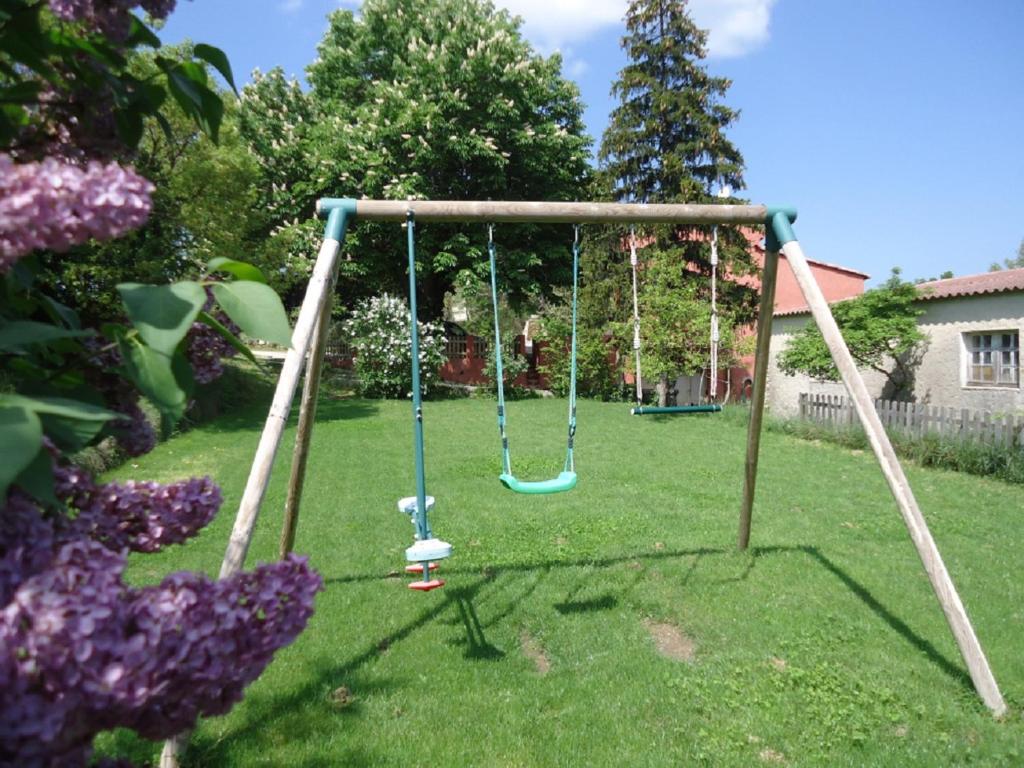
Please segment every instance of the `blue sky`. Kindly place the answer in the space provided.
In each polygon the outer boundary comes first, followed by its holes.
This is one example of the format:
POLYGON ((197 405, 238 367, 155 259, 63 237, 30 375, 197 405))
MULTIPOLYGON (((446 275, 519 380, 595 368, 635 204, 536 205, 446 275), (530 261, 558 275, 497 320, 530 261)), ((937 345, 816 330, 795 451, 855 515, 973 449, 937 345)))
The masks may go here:
MULTIPOLYGON (((1015 255, 1024 228, 1024 0, 858 0, 690 0, 691 14, 711 32, 709 70, 734 80, 726 101, 742 114, 730 136, 746 157, 747 196, 754 202, 797 205, 801 215, 795 229, 810 257, 869 272, 877 283, 897 264, 908 278, 936 276, 949 268, 959 275, 986 271, 991 262, 1015 255)), ((255 66, 265 70, 277 65, 300 77, 326 27, 325 15, 339 6, 358 7, 358 3, 332 0, 198 0, 180 3, 161 36, 168 43, 187 38, 220 46, 228 53, 240 85, 255 66)), ((562 51, 565 75, 580 84, 589 132, 598 141, 613 105, 608 91, 624 60, 619 48, 625 0, 495 0, 524 18, 526 35, 540 52, 562 51)))

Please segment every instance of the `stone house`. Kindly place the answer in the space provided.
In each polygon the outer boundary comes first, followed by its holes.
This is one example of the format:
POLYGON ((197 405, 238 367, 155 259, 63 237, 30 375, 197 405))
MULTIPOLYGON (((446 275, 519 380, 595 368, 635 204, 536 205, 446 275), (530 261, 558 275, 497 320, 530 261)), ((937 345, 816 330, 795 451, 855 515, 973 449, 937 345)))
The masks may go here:
MULTIPOLYGON (((928 339, 915 373, 912 399, 916 402, 939 406, 984 411, 1005 415, 1024 411, 1024 392, 1021 388, 1020 339, 1024 328, 1024 272, 1024 268, 926 282, 919 285, 919 306, 924 312, 917 320, 928 339)), ((792 416, 798 412, 798 397, 801 392, 840 395, 846 392, 841 383, 817 381, 803 375, 787 376, 778 369, 777 360, 790 338, 812 319, 806 306, 786 310, 777 309, 773 321, 766 403, 775 415, 792 416)), ((885 377, 876 371, 861 371, 873 397, 884 397, 885 377)))

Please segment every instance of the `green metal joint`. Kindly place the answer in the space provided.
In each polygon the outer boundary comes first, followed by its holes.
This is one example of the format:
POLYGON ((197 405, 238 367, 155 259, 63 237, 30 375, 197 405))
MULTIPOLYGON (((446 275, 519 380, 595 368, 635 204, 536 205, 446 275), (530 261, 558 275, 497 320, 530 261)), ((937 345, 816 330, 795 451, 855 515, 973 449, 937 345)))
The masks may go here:
POLYGON ((317 201, 316 206, 317 215, 322 216, 326 215, 327 219, 324 235, 325 239, 334 239, 340 242, 344 238, 347 222, 356 216, 356 203, 355 199, 339 198, 322 198, 317 201))
POLYGON ((766 241, 765 246, 767 251, 772 252, 779 251, 786 243, 797 240, 791 225, 797 218, 796 209, 787 207, 769 207, 766 219, 766 241))

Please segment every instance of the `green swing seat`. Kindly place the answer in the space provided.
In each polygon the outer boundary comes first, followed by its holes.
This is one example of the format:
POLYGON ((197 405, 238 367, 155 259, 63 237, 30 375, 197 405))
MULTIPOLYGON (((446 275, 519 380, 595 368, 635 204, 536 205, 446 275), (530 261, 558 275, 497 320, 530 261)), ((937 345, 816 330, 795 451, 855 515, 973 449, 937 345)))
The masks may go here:
POLYGON ((515 492, 526 494, 551 494, 571 490, 577 485, 577 473, 570 471, 563 471, 556 478, 543 481, 521 481, 512 475, 504 473, 498 477, 503 486, 515 492))

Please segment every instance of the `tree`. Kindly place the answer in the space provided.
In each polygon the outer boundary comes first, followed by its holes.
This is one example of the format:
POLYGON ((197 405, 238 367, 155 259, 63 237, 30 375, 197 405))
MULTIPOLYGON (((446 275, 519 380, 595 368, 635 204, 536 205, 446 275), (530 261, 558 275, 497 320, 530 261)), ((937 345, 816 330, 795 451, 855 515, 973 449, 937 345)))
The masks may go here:
MULTIPOLYGON (((320 227, 309 219, 317 196, 391 198, 576 200, 588 174, 588 140, 584 135, 577 86, 561 77, 561 57, 539 57, 519 33, 519 20, 481 0, 423 0, 412 9, 405 0, 366 0, 358 17, 348 10, 335 11, 308 74, 311 90, 306 101, 279 82, 258 84, 242 93, 243 135, 263 159, 272 156, 260 143, 270 136, 278 143, 273 168, 265 168, 264 184, 275 189, 275 216, 268 229, 290 258, 308 258, 316 251, 307 244, 320 227), (288 167, 276 159, 283 151, 288 167)), ((486 280, 485 230, 433 223, 418 230, 421 305, 425 316, 441 314, 444 295, 456 285, 486 280)), ((566 229, 526 225, 500 227, 503 288, 514 303, 568 281, 570 263, 566 229)), ((405 280, 401 233, 395 224, 362 223, 348 234, 338 292, 348 300, 385 291, 402 294, 405 280)))
POLYGON ((201 132, 216 140, 225 105, 209 83, 204 61, 232 80, 227 58, 217 49, 199 44, 182 59, 156 55, 153 76, 140 79, 127 64, 138 47, 160 48, 159 38, 130 10, 139 3, 154 19, 164 19, 175 3, 164 0, 133 2, 0 0, 0 331, 0 723, 0 765, 84 767, 98 732, 124 726, 155 740, 192 727, 199 716, 226 713, 279 650, 303 630, 322 582, 301 558, 291 558, 216 581, 196 573, 177 573, 152 586, 131 585, 124 578, 129 552, 150 553, 189 539, 211 521, 222 501, 220 490, 209 477, 164 484, 142 481, 100 484, 70 460, 75 452, 110 436, 133 456, 152 449, 155 434, 137 406, 143 395, 159 409, 167 430, 182 416, 196 383, 215 375, 222 351, 240 347, 229 320, 248 333, 289 343, 290 333, 283 305, 253 266, 230 259, 212 258, 193 279, 158 285, 125 282, 116 286, 122 308, 118 323, 90 323, 51 294, 41 277, 43 257, 58 265, 74 263, 80 247, 91 241, 109 242, 143 226, 154 211, 154 184, 129 166, 150 119, 172 132, 165 106, 172 99, 201 132))
MULTIPOLYGON (((722 102, 731 82, 726 78, 711 76, 701 61, 706 57, 707 33, 694 24, 680 0, 632 0, 626 12, 627 35, 621 40, 629 61, 613 86, 612 94, 619 99, 603 137, 599 156, 609 192, 616 200, 649 203, 720 202, 715 187, 743 188, 743 157, 725 134, 739 114, 722 102)), ((655 298, 653 290, 677 290, 677 281, 659 279, 643 288, 649 305, 674 306, 673 316, 694 318, 707 311, 711 228, 661 227, 638 233, 639 240, 650 243, 640 258, 660 262, 648 275, 666 275, 671 269, 663 260, 674 260, 681 271, 684 264, 696 278, 697 289, 684 288, 681 295, 655 298), (683 311, 684 296, 694 305, 683 311)), ((746 237, 736 228, 718 227, 720 274, 742 275, 756 271, 746 237)), ((720 280, 718 303, 722 314, 742 323, 753 319, 756 308, 756 291, 738 282, 720 280)), ((683 351, 707 342, 707 326, 693 338, 657 345, 666 356, 677 352, 678 358, 661 360, 663 379, 659 399, 663 401, 669 375, 689 369, 696 361, 683 351)), ((615 238, 620 259, 627 233, 620 231, 615 238)), ((682 322, 674 325, 698 333, 699 325, 682 322)))
POLYGON ((1024 239, 1022 239, 1017 251, 1016 257, 1004 259, 1003 263, 993 262, 990 266, 990 271, 999 271, 1004 268, 1011 269, 1024 268, 1024 239))
MULTIPOLYGON (((882 394, 889 399, 899 399, 912 395, 914 370, 918 364, 927 338, 917 327, 917 318, 924 312, 915 305, 918 295, 916 285, 900 280, 900 269, 893 269, 892 276, 884 285, 855 298, 835 303, 831 309, 852 356, 859 366, 869 368, 883 374, 888 380, 882 394)), ((815 322, 809 322, 791 341, 779 357, 779 368, 788 375, 805 374, 813 378, 834 381, 839 380, 839 374, 815 322)))
MULTIPOLYGON (((216 144, 206 137, 189 114, 175 103, 164 104, 160 112, 166 132, 154 116, 146 116, 139 144, 129 155, 136 171, 154 184, 151 213, 144 225, 115 240, 92 240, 75 247, 71 254, 43 254, 44 270, 40 276, 43 286, 57 298, 75 309, 86 324, 119 320, 124 313, 115 286, 126 281, 162 282, 197 273, 214 256, 245 260, 250 258, 246 236, 260 207, 255 193, 257 173, 254 159, 239 138, 234 97, 229 91, 213 89, 224 102, 224 117, 216 144)), ((138 51, 128 54, 130 71, 142 81, 158 75, 157 55, 166 60, 187 61, 192 58, 194 46, 188 44, 151 51, 138 51)))

